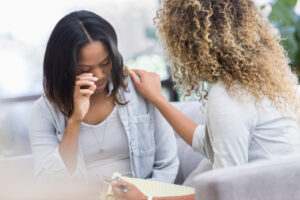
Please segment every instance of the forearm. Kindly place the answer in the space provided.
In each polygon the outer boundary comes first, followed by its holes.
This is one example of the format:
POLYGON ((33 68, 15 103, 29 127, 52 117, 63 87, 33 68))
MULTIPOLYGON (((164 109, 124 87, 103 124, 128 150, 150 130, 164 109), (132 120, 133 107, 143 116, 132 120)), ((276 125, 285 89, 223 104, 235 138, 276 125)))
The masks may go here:
POLYGON ((158 97, 152 102, 158 109, 165 118, 173 128, 188 144, 192 146, 193 135, 195 130, 197 126, 197 124, 191 120, 179 111, 172 105, 162 96, 158 97))
POLYGON ((77 166, 78 145, 79 137, 80 122, 70 119, 67 124, 59 149, 60 154, 68 170, 72 173, 74 172, 77 166))
POLYGON ((195 195, 194 194, 192 195, 183 196, 169 197, 154 197, 151 199, 156 200, 193 200, 195 199, 195 195))

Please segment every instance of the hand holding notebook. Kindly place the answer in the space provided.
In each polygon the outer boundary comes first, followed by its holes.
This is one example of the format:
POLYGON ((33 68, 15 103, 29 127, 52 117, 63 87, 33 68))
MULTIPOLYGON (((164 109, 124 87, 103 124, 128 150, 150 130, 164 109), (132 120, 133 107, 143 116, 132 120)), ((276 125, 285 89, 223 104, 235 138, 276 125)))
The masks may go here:
MULTIPOLYGON (((136 186, 141 192, 147 196, 159 197, 174 196, 182 196, 187 195, 194 194, 194 188, 178 185, 165 183, 151 180, 147 180, 135 178, 125 177, 122 176, 118 173, 114 173, 112 179, 118 177, 123 180, 136 186)), ((113 199, 112 193, 112 189, 113 188, 109 187, 105 200, 112 199, 113 199)))

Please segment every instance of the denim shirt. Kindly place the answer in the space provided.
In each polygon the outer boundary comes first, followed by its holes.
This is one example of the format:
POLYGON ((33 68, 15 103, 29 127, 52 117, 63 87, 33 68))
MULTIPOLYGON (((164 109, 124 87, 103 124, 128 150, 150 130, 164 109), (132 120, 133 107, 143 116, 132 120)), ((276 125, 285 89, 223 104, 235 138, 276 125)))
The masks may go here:
MULTIPOLYGON (((129 104, 124 106, 116 104, 118 113, 128 138, 129 150, 132 172, 133 176, 138 178, 149 179, 171 183, 174 182, 177 173, 179 162, 177 156, 177 148, 173 130, 166 120, 162 116, 158 110, 152 104, 146 100, 136 91, 130 78, 127 78, 128 85, 127 92, 122 89, 119 89, 120 98, 129 104)), ((78 161, 77 168, 73 174, 70 174, 63 161, 58 150, 61 141, 67 124, 67 118, 61 113, 57 107, 49 102, 44 94, 33 104, 30 117, 29 128, 30 141, 34 158, 36 175, 39 177, 64 176, 74 176, 87 177, 87 173, 83 155, 79 142, 78 161)))

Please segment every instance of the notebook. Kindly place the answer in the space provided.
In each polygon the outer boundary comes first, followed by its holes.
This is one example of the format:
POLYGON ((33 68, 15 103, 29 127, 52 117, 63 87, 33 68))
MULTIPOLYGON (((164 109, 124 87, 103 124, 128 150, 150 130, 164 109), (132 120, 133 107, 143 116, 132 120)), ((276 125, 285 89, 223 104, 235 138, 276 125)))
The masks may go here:
MULTIPOLYGON (((114 173, 112 177, 112 178, 119 177, 124 180, 132 184, 133 184, 142 192, 147 196, 159 197, 174 196, 182 196, 187 195, 194 194, 195 191, 194 188, 178 185, 166 183, 150 180, 141 179, 122 176, 118 173, 114 173)), ((106 196, 105 200, 113 200, 112 191, 111 187, 109 187, 106 196)))

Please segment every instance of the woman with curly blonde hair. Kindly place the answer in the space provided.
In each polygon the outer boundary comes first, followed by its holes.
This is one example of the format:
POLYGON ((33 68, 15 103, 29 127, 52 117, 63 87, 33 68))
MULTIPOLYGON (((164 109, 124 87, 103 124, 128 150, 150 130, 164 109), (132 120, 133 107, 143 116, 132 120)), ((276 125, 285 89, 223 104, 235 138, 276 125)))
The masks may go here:
MULTIPOLYGON (((165 52, 173 72, 173 77, 178 85, 182 85, 188 96, 194 90, 201 100, 207 99, 207 122, 205 126, 196 124, 173 107, 160 93, 161 86, 157 74, 135 70, 130 74, 137 89, 156 106, 180 136, 197 151, 210 160, 213 169, 241 165, 260 160, 273 160, 288 155, 299 153, 300 146, 299 109, 300 98, 297 89, 297 79, 289 66, 289 60, 286 53, 280 43, 280 35, 262 15, 252 0, 164 0, 161 8, 157 13, 155 23, 159 31, 161 39, 165 47, 165 52), (208 93, 203 86, 205 81, 211 83, 211 88, 208 93), (136 79, 138 74, 141 79, 136 79)), ((128 185, 134 189, 125 194, 114 189, 117 198, 124 199, 148 199, 132 185, 128 185)), ((177 197, 181 199, 194 199, 193 195, 185 197, 177 197)), ((156 199, 178 199, 173 197, 168 198, 153 198, 156 199)), ((127 184, 126 182, 119 182, 114 185, 127 184)))

